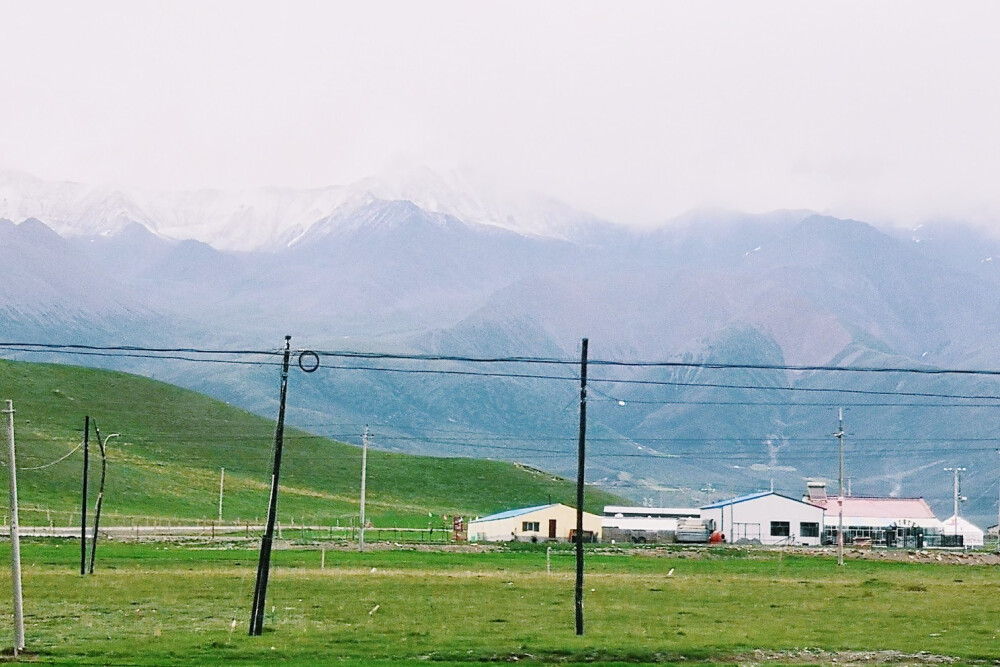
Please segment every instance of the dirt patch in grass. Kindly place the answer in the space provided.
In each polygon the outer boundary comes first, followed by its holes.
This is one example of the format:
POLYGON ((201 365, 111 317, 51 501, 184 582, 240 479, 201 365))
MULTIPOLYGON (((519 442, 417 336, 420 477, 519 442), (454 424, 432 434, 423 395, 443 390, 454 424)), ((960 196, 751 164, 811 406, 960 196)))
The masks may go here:
POLYGON ((733 662, 742 666, 772 663, 799 665, 828 665, 849 666, 886 665, 902 666, 907 665, 946 665, 959 662, 958 658, 925 652, 907 653, 891 650, 867 651, 827 651, 816 648, 779 651, 769 650, 755 650, 751 654, 732 656, 733 662))
POLYGON ((932 563, 937 562, 948 564, 987 565, 1000 565, 1000 555, 993 553, 971 551, 967 552, 930 550, 887 550, 865 549, 853 549, 844 554, 850 558, 866 560, 884 560, 932 563))
MULTIPOLYGON (((938 549, 926 550, 900 549, 886 549, 885 548, 847 548, 844 553, 845 558, 859 560, 880 560, 898 562, 909 562, 978 565, 1000 565, 1000 554, 991 552, 977 551, 955 551, 938 549)), ((836 551, 831 548, 799 547, 780 547, 727 545, 714 547, 697 546, 644 548, 627 551, 618 548, 617 552, 630 553, 641 556, 686 559, 698 559, 731 556, 736 552, 743 552, 744 557, 751 558, 756 554, 760 555, 781 553, 791 555, 830 556, 835 557, 836 551)), ((611 552, 616 550, 605 550, 611 552)))
POLYGON ((816 647, 781 651, 757 649, 750 653, 708 657, 697 655, 666 652, 618 652, 604 650, 574 651, 552 651, 497 653, 432 653, 421 658, 432 662, 469 663, 615 664, 622 665, 626 664, 715 665, 722 664, 749 667, 772 664, 781 665, 825 665, 841 667, 865 667, 876 665, 899 667, 955 664, 960 662, 959 658, 926 652, 908 653, 891 650, 865 651, 827 651, 816 647))
MULTIPOLYGON (((372 542, 365 541, 365 549, 371 551, 410 551, 432 553, 436 552, 447 553, 488 553, 505 551, 505 546, 477 543, 423 544, 419 543, 402 543, 386 541, 372 542)), ((346 551, 351 552, 359 550, 357 542, 339 542, 320 542, 319 544, 329 551, 346 551)))

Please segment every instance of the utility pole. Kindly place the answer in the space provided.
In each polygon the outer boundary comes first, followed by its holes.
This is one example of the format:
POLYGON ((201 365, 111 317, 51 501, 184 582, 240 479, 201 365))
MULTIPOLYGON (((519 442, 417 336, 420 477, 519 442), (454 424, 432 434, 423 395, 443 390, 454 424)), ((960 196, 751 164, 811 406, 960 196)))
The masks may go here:
POLYGON ((223 517, 223 505, 224 483, 224 475, 225 469, 223 466, 220 470, 219 504, 218 507, 218 519, 221 524, 223 517))
POLYGON ((844 450, 843 439, 844 435, 843 420, 843 412, 841 407, 838 411, 839 424, 837 432, 833 434, 838 440, 839 444, 839 478, 838 501, 838 535, 837 540, 838 566, 844 566, 844 546, 843 523, 844 485, 844 450))
POLYGON ((81 551, 80 574, 86 576, 87 539, 86 535, 87 523, 88 488, 89 466, 89 440, 90 420, 89 415, 85 417, 85 423, 83 451, 83 469, 82 492, 81 523, 81 551))
POLYGON ((107 465, 106 458, 106 447, 107 443, 111 438, 120 436, 117 433, 111 434, 102 439, 96 420, 94 424, 100 450, 102 461, 101 475, 99 489, 95 511, 95 520, 91 544, 91 553, 89 569, 89 573, 93 575, 97 546, 100 516, 102 507, 107 465))
POLYGON ((575 613, 576 635, 582 636, 584 632, 583 619, 584 550, 583 519, 585 471, 586 417, 587 377, 588 345, 588 338, 582 338, 582 347, 580 381, 580 416, 578 450, 577 503, 576 530, 576 570, 575 593, 575 613))
POLYGON ((948 467, 943 470, 954 473, 953 493, 954 501, 954 534, 958 535, 958 520, 959 514, 960 492, 959 479, 960 473, 966 471, 966 468, 962 467, 948 467))
POLYGON ((12 400, 6 400, 6 407, 3 411, 7 416, 8 463, 10 475, 9 482, 10 510, 10 524, 12 579, 14 615, 15 628, 13 653, 15 657, 25 649, 20 548, 19 535, 18 501, 17 494, 14 428, 14 410, 12 400))
POLYGON ((359 538, 359 551, 364 553, 365 545, 364 541, 366 517, 365 516, 366 492, 366 468, 368 441, 368 427, 366 424, 362 439, 362 464, 360 494, 360 515, 359 538))
POLYGON ((250 637, 262 635, 267 585, 276 514, 280 467, 283 443, 283 435, 290 355, 290 337, 286 334, 281 375, 279 408, 276 426, 271 486, 266 526, 261 544, 249 632, 250 637))

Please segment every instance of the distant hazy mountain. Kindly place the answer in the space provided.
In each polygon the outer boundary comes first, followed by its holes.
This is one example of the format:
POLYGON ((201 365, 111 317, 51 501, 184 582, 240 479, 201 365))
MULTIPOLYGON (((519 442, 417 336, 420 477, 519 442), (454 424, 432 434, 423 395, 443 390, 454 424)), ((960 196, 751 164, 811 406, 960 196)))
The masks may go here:
MULTIPOLYGON (((73 342, 96 339, 143 345, 152 339, 180 344, 277 346, 286 332, 302 347, 577 359, 582 336, 597 359, 884 367, 1000 368, 1000 242, 972 229, 942 225, 905 233, 795 210, 757 215, 702 210, 657 230, 631 230, 541 198, 503 199, 418 170, 403 179, 304 192, 264 190, 238 195, 208 192, 145 196, 0 176, 0 212, 18 221, 17 211, 50 218, 0 223, 0 334, 4 338, 73 342)), ((591 375, 588 476, 637 499, 686 505, 775 485, 791 495, 803 490, 806 478, 836 479, 836 409, 846 407, 849 476, 857 494, 924 495, 943 516, 950 515, 951 479, 940 467, 965 466, 966 513, 986 524, 995 513, 997 409, 990 400, 946 399, 947 395, 1000 396, 993 377, 694 368, 596 366, 591 375)), ((566 380, 531 378, 539 370, 513 366, 491 376, 469 377, 457 363, 448 374, 390 372, 430 368, 386 362, 375 372, 356 362, 293 378, 292 419, 309 429, 357 442, 363 424, 372 424, 381 447, 427 453, 512 459, 567 475, 575 470, 577 388, 572 364, 540 373, 566 380)), ((276 398, 270 369, 182 366, 133 359, 105 361, 190 386, 270 415, 276 398)))
POLYGON ((140 294, 113 278, 44 224, 33 218, 16 225, 8 220, 0 220, 0 329, 7 340, 60 341, 70 338, 80 342, 119 340, 147 334, 156 318, 153 310, 146 305, 140 294))

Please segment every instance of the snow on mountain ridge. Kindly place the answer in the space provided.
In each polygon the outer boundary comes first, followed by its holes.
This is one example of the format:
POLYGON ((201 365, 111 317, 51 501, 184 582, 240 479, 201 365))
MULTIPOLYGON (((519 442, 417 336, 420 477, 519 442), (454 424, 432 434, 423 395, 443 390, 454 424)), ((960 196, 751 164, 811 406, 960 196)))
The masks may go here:
POLYGON ((130 222, 137 222, 151 228, 153 221, 140 204, 132 197, 117 189, 103 186, 93 186, 72 182, 48 182, 26 174, 0 171, 0 215, 16 222, 32 218, 40 219, 61 235, 92 235, 117 233, 130 222))
POLYGON ((410 201, 426 211, 445 214, 466 222, 497 227, 525 235, 567 240, 574 237, 581 227, 607 223, 592 215, 578 210, 556 199, 535 194, 506 192, 491 185, 456 172, 450 172, 444 176, 426 167, 419 167, 414 169, 400 170, 375 178, 364 179, 357 184, 379 199, 410 201))
POLYGON ((350 185, 300 190, 272 187, 233 191, 207 189, 177 192, 153 192, 44 180, 18 172, 0 172, 0 216, 16 221, 36 217, 64 236, 114 235, 135 221, 157 234, 174 240, 195 239, 224 250, 249 251, 290 245, 316 225, 348 220, 374 200, 411 202, 430 213, 441 213, 465 222, 497 227, 530 236, 570 239, 581 228, 603 223, 558 201, 541 197, 499 195, 452 175, 445 179, 425 167, 376 178, 369 178, 350 185))

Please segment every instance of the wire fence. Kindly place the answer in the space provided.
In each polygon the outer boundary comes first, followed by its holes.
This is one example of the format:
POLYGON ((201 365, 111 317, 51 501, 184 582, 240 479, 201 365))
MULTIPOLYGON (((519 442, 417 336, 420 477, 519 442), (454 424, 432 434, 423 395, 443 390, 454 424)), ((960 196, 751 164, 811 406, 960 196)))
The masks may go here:
MULTIPOLYGON (((235 522, 161 520, 154 523, 125 525, 103 525, 98 534, 103 539, 131 541, 181 539, 186 540, 260 540, 265 530, 265 525, 259 523, 235 522)), ((276 525, 275 538, 293 543, 358 542, 360 532, 357 526, 279 524, 276 525)), ((452 532, 445 528, 370 527, 365 530, 365 541, 370 542, 388 542, 400 544, 448 544, 456 541, 452 532)), ((41 524, 21 523, 18 532, 24 537, 76 539, 81 535, 80 524, 41 524)), ((0 530, 0 538, 10 538, 10 527, 5 514, 0 530)), ((88 539, 92 534, 92 526, 87 526, 88 539)))

